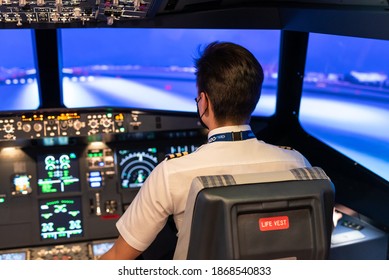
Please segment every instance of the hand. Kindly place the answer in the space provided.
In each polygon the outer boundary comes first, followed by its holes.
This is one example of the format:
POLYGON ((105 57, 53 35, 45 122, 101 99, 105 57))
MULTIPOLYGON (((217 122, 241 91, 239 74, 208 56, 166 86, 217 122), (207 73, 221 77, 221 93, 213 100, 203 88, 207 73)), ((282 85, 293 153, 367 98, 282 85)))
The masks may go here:
POLYGON ((338 222, 342 217, 342 213, 338 212, 334 207, 333 210, 333 221, 334 227, 336 227, 338 222))

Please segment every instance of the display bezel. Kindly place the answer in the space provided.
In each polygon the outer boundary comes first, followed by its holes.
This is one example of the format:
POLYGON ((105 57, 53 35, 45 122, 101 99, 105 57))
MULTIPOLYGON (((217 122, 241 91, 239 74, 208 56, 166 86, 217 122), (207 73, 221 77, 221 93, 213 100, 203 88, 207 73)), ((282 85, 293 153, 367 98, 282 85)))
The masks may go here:
POLYGON ((130 149, 119 149, 115 152, 119 178, 120 182, 120 189, 136 190, 142 187, 143 184, 146 180, 149 175, 158 164, 159 162, 158 157, 158 153, 157 148, 153 147, 146 147, 148 148, 130 149), (138 176, 135 180, 134 176, 138 176), (130 176, 131 178, 127 177, 130 176))
POLYGON ((43 154, 37 156, 37 179, 38 193, 42 195, 76 192, 80 192, 81 188, 79 164, 78 156, 73 152, 67 152, 61 153, 56 152, 43 154))
POLYGON ((39 199, 39 232, 41 241, 52 240, 76 239, 84 236, 84 228, 83 213, 82 206, 83 208, 82 198, 78 196, 74 196, 70 197, 66 197, 46 199, 39 199), (80 217, 76 220, 72 220, 67 214, 73 217, 80 217), (73 206, 69 211, 69 205, 73 206), (52 210, 55 212, 49 212, 46 210, 52 210), (58 225, 60 227, 53 228, 58 225), (53 205, 52 209, 49 208, 53 205), (72 211, 72 213, 68 212, 72 211))

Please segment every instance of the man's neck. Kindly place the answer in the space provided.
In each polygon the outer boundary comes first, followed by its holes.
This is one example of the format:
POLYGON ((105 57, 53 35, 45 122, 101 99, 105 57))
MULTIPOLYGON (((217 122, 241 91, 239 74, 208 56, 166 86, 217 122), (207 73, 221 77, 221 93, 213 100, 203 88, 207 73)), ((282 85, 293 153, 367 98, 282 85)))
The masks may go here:
POLYGON ((236 123, 238 122, 226 121, 228 122, 218 123, 216 122, 212 123, 208 126, 209 128, 209 130, 211 130, 222 127, 229 126, 247 125, 249 124, 249 122, 245 122, 241 123, 241 122, 236 123))

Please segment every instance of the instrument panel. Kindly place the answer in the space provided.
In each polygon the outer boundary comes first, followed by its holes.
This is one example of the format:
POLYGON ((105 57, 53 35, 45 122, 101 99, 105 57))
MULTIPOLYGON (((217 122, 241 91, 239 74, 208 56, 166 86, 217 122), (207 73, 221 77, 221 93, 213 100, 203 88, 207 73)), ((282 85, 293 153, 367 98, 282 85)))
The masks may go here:
POLYGON ((105 111, 51 112, 42 111, 26 114, 0 117, 0 259, 95 259, 105 251, 118 235, 115 224, 132 201, 152 170, 170 153, 195 151, 205 140, 205 135, 196 118, 189 117, 163 116, 141 112, 123 111, 105 111))
POLYGON ((108 26, 113 24, 117 21, 125 21, 144 18, 151 16, 154 12, 155 6, 154 0, 126 0, 122 1, 116 0, 111 1, 89 0, 85 0, 81 1, 77 0, 66 1, 58 0, 43 0, 31 1, 21 0, 17 1, 7 0, 0 0, 0 23, 4 23, 13 27, 32 26, 44 23, 50 25, 55 25, 60 24, 64 25, 77 24, 81 25, 99 23, 105 22, 108 26))
POLYGON ((174 129, 185 129, 185 124, 189 128, 199 128, 196 119, 190 118, 183 118, 184 123, 180 124, 176 123, 177 117, 148 114, 138 111, 115 111, 111 110, 103 111, 90 111, 72 111, 62 112, 38 111, 29 113, 6 115, 0 117, 0 140, 39 139, 43 139, 53 137, 75 137, 114 134, 121 134, 130 132, 147 131, 154 131, 174 129))

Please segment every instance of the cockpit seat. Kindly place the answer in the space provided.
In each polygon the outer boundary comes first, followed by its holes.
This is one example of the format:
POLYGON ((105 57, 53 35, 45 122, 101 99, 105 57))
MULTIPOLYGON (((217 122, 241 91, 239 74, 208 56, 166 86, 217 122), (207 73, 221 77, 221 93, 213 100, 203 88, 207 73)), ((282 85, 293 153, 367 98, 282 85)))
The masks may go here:
POLYGON ((183 231, 179 232, 175 258, 180 259, 305 259, 327 259, 329 254, 333 222, 332 218, 335 192, 334 185, 322 169, 318 167, 301 168, 278 172, 247 174, 207 176, 196 177, 192 183, 185 212, 183 231))

